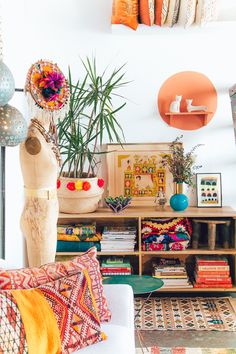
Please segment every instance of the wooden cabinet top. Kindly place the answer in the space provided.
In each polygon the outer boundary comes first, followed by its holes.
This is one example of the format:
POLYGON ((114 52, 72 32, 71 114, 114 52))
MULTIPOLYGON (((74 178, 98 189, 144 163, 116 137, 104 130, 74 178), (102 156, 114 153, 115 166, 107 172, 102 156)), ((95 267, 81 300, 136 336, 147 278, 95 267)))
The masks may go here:
POLYGON ((133 207, 131 206, 123 211, 117 214, 113 212, 108 208, 99 208, 96 212, 83 214, 69 214, 59 213, 59 219, 86 218, 94 219, 99 218, 129 218, 150 217, 154 218, 177 217, 207 217, 222 218, 227 217, 236 218, 236 211, 232 208, 227 206, 220 208, 206 208, 188 207, 185 211, 179 212, 173 211, 170 207, 166 207, 162 212, 162 210, 158 210, 153 206, 137 206, 133 207))

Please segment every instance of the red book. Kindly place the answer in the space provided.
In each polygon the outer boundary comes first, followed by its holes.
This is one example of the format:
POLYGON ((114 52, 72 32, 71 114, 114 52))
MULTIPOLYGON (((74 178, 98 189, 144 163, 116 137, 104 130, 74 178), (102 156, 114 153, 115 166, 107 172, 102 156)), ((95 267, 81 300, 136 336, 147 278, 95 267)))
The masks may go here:
POLYGON ((197 275, 201 277, 201 276, 203 277, 208 276, 212 276, 227 277, 230 275, 229 271, 199 271, 198 270, 197 275))
POLYGON ((230 267, 229 269, 229 265, 225 266, 197 266, 197 270, 200 271, 229 271, 230 267))
POLYGON ((210 281, 215 282, 226 282, 231 281, 231 277, 211 277, 213 276, 206 277, 202 277, 196 276, 196 280, 198 280, 198 282, 210 281))
POLYGON ((224 266, 228 265, 228 262, 224 261, 209 261, 211 262, 207 261, 197 261, 197 265, 200 266, 198 265, 204 266, 202 265, 207 266, 207 265, 211 266, 215 265, 216 266, 224 266))
POLYGON ((100 268, 101 272, 111 272, 115 271, 120 272, 131 271, 131 268, 125 267, 102 267, 100 268))
POLYGON ((226 257, 218 256, 214 255, 216 256, 196 256, 196 261, 198 265, 228 265, 228 259, 226 257))
POLYGON ((196 278, 196 283, 213 284, 225 284, 232 283, 232 282, 231 278, 226 279, 216 278, 196 278))
POLYGON ((232 288, 232 284, 210 284, 212 285, 208 284, 196 284, 195 282, 194 287, 195 288, 232 288))

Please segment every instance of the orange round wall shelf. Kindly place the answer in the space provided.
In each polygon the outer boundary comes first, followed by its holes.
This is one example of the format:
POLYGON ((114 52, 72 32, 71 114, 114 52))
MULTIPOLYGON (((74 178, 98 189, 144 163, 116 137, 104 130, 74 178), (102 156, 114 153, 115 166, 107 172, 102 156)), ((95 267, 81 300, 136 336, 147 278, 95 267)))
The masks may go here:
POLYGON ((158 109, 163 120, 170 126, 183 130, 196 130, 201 128, 209 123, 215 114, 217 107, 217 93, 213 84, 208 77, 201 73, 190 71, 181 72, 174 75, 167 79, 161 87, 158 96, 158 109), (193 99, 192 105, 202 105, 207 106, 207 112, 200 111, 187 112, 186 99, 193 99), (175 95, 182 96, 182 99, 180 107, 180 113, 169 113, 170 103, 175 100, 175 95))

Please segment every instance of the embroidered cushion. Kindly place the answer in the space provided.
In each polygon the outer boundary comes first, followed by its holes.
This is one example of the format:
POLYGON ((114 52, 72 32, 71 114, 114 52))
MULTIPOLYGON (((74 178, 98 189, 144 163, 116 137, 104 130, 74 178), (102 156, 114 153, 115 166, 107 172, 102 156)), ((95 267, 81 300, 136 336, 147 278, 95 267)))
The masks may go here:
POLYGON ((0 353, 23 354, 31 353, 38 354, 46 353, 49 354, 68 354, 89 345, 105 339, 105 335, 101 332, 100 323, 95 300, 91 288, 91 282, 86 270, 69 277, 65 277, 42 286, 36 289, 0 291, 0 353))
POLYGON ((194 23, 196 14, 196 8, 197 0, 184 0, 186 1, 181 1, 180 5, 178 21, 179 22, 177 23, 186 28, 190 26, 194 23))
POLYGON ((170 0, 169 3, 168 13, 166 21, 167 26, 171 27, 175 24, 177 23, 179 11, 180 0, 170 0))
POLYGON ((169 0, 156 0, 155 5, 155 24, 161 26, 165 23, 167 17, 169 4, 169 0))
POLYGON ((105 296, 103 290, 102 280, 99 263, 97 259, 97 252, 95 246, 85 253, 68 261, 62 262, 57 262, 44 265, 38 268, 27 268, 16 270, 0 270, 0 289, 4 290, 11 289, 24 289, 35 288, 47 283, 61 278, 61 277, 73 275, 82 270, 87 269, 91 279, 92 289, 98 309, 100 319, 102 322, 110 320, 111 314, 108 308, 105 296))
POLYGON ((140 0, 139 5, 139 11, 141 23, 146 25, 151 26, 154 24, 154 15, 155 17, 154 8, 154 0, 140 0))
POLYGON ((201 25, 203 25, 207 23, 208 22, 213 21, 217 19, 217 0, 198 0, 196 11, 196 24, 201 25))
POLYGON ((112 24, 123 24, 135 30, 137 29, 138 25, 138 0, 113 0, 112 17, 112 24))

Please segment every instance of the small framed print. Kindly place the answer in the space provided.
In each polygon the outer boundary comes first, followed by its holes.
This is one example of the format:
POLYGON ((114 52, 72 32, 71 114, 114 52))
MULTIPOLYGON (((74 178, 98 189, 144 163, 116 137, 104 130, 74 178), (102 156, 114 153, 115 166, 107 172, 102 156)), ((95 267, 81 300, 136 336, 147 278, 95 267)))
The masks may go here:
POLYGON ((197 173, 196 176, 197 199, 197 207, 222 207, 222 192, 221 173, 197 173))

